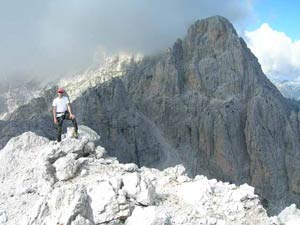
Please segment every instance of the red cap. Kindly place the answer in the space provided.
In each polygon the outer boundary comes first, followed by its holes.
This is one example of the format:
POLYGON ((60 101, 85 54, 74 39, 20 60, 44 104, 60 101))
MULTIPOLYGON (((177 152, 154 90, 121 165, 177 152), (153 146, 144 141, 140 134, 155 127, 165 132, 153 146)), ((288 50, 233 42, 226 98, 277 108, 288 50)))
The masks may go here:
POLYGON ((64 93, 65 92, 63 88, 58 88, 57 93, 64 93))

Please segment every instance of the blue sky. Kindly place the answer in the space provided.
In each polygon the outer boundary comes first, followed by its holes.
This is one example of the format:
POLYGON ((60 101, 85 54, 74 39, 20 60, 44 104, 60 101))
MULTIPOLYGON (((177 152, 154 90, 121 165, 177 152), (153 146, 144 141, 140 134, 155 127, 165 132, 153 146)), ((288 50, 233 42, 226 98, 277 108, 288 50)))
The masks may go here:
POLYGON ((258 0, 253 0, 251 3, 251 11, 250 16, 245 19, 246 25, 243 30, 244 34, 243 36, 247 42, 248 46, 257 57, 266 75, 273 81, 292 80, 300 81, 300 23, 297 21, 300 21, 300 1, 258 0))
POLYGON ((294 40, 300 40, 300 1, 294 0, 254 0, 253 4, 254 14, 254 19, 251 24, 248 25, 248 29, 255 29, 259 27, 263 23, 268 23, 272 28, 286 33, 290 37, 294 40))

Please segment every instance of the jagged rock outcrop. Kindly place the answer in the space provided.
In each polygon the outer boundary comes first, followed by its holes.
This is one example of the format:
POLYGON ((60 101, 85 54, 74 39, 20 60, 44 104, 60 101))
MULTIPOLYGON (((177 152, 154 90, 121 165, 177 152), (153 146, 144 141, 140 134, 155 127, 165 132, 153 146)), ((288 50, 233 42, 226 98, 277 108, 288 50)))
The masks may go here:
MULTIPOLYGON (((264 75, 256 58, 247 47, 245 43, 237 34, 230 22, 225 18, 217 16, 198 21, 191 26, 186 37, 182 40, 178 39, 173 46, 165 52, 154 56, 146 56, 141 60, 131 62, 124 66, 122 76, 92 86, 80 94, 72 103, 80 124, 85 124, 98 132, 102 138, 100 142, 110 155, 117 157, 120 162, 133 162, 140 166, 144 165, 163 169, 172 165, 183 164, 190 175, 202 174, 238 184, 248 183, 256 187, 256 191, 265 199, 271 213, 279 211, 292 203, 300 204, 300 176, 297 172, 300 168, 300 132, 299 127, 300 121, 299 104, 284 98, 272 83, 264 75)), ((49 94, 31 101, 28 105, 21 107, 12 114, 9 121, 0 121, 1 136, 0 141, 2 146, 14 135, 30 130, 49 138, 54 138, 55 134, 48 108, 52 101, 49 94)))
POLYGON ((145 167, 139 168, 134 164, 120 164, 116 158, 107 156, 101 159, 97 153, 102 147, 89 148, 88 153, 86 147, 100 138, 97 133, 87 127, 80 126, 78 140, 72 139, 67 133, 60 144, 30 132, 26 132, 19 136, 12 138, 0 153, 0 225, 51 225, 55 224, 74 225, 94 225, 98 224, 131 225, 167 225, 220 224, 237 225, 241 224, 280 225, 296 223, 300 221, 299 211, 293 205, 285 210, 277 217, 268 218, 266 211, 262 206, 257 195, 254 194, 254 189, 246 184, 239 186, 219 181, 215 179, 210 180, 203 176, 197 176, 193 179, 186 176, 185 169, 182 165, 168 168, 162 171, 145 167), (62 179, 60 174, 67 174, 62 179))

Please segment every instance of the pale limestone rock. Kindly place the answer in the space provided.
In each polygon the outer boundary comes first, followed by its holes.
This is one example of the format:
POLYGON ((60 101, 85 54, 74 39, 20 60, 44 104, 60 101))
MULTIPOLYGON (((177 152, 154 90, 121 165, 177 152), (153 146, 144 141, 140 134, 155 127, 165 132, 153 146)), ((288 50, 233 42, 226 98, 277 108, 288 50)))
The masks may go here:
MULTIPOLYGON (((94 220, 96 224, 104 223, 109 221, 116 220, 121 217, 128 217, 130 214, 130 209, 128 205, 126 206, 120 207, 118 200, 117 195, 110 183, 107 181, 103 181, 94 186, 90 186, 88 190, 89 196, 90 196, 92 200, 91 205, 92 211, 93 209, 94 220)), ((125 203, 124 201, 122 205, 126 205, 126 201, 125 203)))
POLYGON ((176 195, 180 198, 181 198, 188 203, 196 206, 197 204, 201 202, 202 203, 210 200, 210 195, 212 194, 212 190, 210 186, 208 184, 208 180, 204 180, 202 181, 198 181, 186 183, 184 183, 178 186, 176 190, 176 195), (194 193, 197 193, 197 195, 192 194, 194 193))
POLYGON ((156 197, 155 187, 153 185, 150 180, 144 177, 141 177, 140 173, 136 172, 132 172, 134 173, 129 173, 125 174, 122 178, 124 186, 123 186, 122 190, 126 192, 126 196, 127 196, 135 200, 139 203, 143 205, 153 205, 156 197))
POLYGON ((178 177, 177 180, 179 183, 183 183, 191 180, 192 179, 186 176, 181 175, 181 176, 178 177))
POLYGON ((80 173, 81 176, 83 177, 88 175, 88 171, 86 169, 82 169, 80 173))
POLYGON ((173 167, 170 167, 164 170, 164 172, 166 175, 170 175, 177 179, 177 177, 181 176, 182 175, 186 175, 186 171, 184 166, 181 164, 177 165, 173 167))
POLYGON ((88 142, 84 147, 83 151, 85 155, 86 154, 91 154, 95 153, 95 143, 93 142, 88 142))
POLYGON ((148 179, 143 177, 141 180, 140 185, 139 183, 140 188, 140 192, 138 193, 136 197, 136 201, 142 205, 146 206, 153 205, 155 201, 156 195, 155 187, 153 185, 148 179))
POLYGON ((67 139, 62 139, 62 140, 59 144, 60 150, 66 154, 71 153, 80 154, 78 155, 83 155, 85 146, 88 142, 88 140, 84 138, 73 139, 71 138, 65 138, 67 139))
POLYGON ((15 216, 11 216, 11 213, 17 210, 21 215, 27 212, 26 207, 30 208, 40 196, 48 193, 52 188, 54 180, 49 171, 45 173, 47 169, 43 162, 38 155, 45 149, 51 148, 50 145, 50 141, 31 132, 27 132, 17 137, 12 139, 0 153, 0 197, 0 208, 2 202, 6 207, 6 214, 9 219, 9 223, 15 223, 19 220, 15 216), (19 200, 17 202, 14 197, 19 200))
POLYGON ((67 138, 72 138, 74 130, 74 127, 67 127, 67 132, 64 136, 67 138))
POLYGON ((58 180, 65 181, 73 178, 76 174, 80 164, 79 163, 75 158, 76 158, 76 155, 70 153, 65 156, 55 161, 55 163, 53 164, 56 171, 56 176, 58 180))
POLYGON ((106 149, 100 146, 98 146, 95 148, 96 158, 99 159, 105 157, 107 154, 106 150, 104 150, 106 149))
POLYGON ((110 178, 109 181, 110 184, 113 188, 116 193, 118 193, 121 188, 122 184, 122 178, 120 177, 115 176, 115 177, 110 178))
POLYGON ((76 216, 80 215, 90 221, 93 221, 93 213, 90 204, 91 200, 87 193, 86 189, 82 185, 68 186, 67 186, 53 190, 50 196, 45 198, 45 200, 39 203, 36 208, 37 210, 33 210, 26 222, 22 223, 25 225, 39 225, 43 224, 47 225, 54 224, 69 224, 76 219, 76 216))
POLYGON ((95 142, 99 140, 100 138, 100 137, 95 131, 88 127, 83 125, 79 125, 78 130, 79 139, 84 139, 89 141, 90 142, 95 142))
POLYGON ((141 191, 140 190, 141 175, 139 173, 135 172, 133 173, 128 173, 123 176, 122 179, 124 185, 122 189, 125 191, 126 191, 128 197, 132 198, 141 191))
POLYGON ((277 216, 274 216, 270 218, 269 221, 270 225, 284 225, 284 222, 283 224, 277 216))
POLYGON ((244 201, 251 198, 256 198, 256 196, 254 194, 254 188, 246 184, 244 184, 240 186, 239 187, 236 192, 236 194, 231 198, 235 201, 244 201))
POLYGON ((94 225, 96 224, 92 222, 87 219, 86 219, 80 215, 78 215, 74 221, 72 221, 71 225, 94 225))
POLYGON ((126 195, 120 194, 122 195, 118 195, 117 199, 119 204, 122 205, 124 205, 128 203, 126 197, 126 195))
POLYGON ((138 166, 136 164, 132 163, 129 163, 124 165, 124 170, 128 172, 136 172, 138 170, 138 166))
POLYGON ((14 149, 14 151, 18 151, 20 148, 24 149, 28 149, 43 145, 50 142, 49 141, 47 138, 46 138, 39 136, 34 133, 29 131, 30 132, 26 132, 21 135, 17 137, 13 137, 6 145, 4 149, 2 149, 3 152, 6 148, 9 149, 14 149))
POLYGON ((135 225, 139 224, 148 225, 171 225, 169 218, 166 213, 165 213, 154 206, 142 207, 137 206, 133 211, 131 216, 126 220, 125 225, 135 225))
MULTIPOLYGON (((254 224, 265 225, 277 225, 298 223, 299 211, 293 205, 277 217, 269 218, 259 202, 258 196, 254 194, 254 188, 246 184, 240 186, 207 178, 203 174, 191 179, 186 176, 184 167, 180 165, 161 171, 157 169, 143 167, 133 171, 125 164, 121 164, 114 158, 109 157, 97 159, 93 153, 86 158, 79 154, 68 153, 67 145, 54 144, 47 140, 44 144, 36 146, 30 143, 18 144, 18 149, 7 147, 0 154, 0 219, 6 218, 6 225, 54 225, 58 223, 74 225, 84 225, 107 224, 114 225, 129 224, 150 224, 197 225, 201 224, 234 225, 250 225, 254 224), (73 177, 67 180, 59 179, 62 177, 73 177)), ((40 138, 33 136, 28 140, 37 143, 40 138)), ((65 138, 66 142, 73 141, 77 143, 75 139, 65 138)))
POLYGON ((297 208, 295 204, 293 204, 290 206, 285 208, 277 217, 277 223, 278 221, 280 222, 277 224, 283 223, 281 224, 290 225, 296 225, 300 224, 300 210, 298 209, 297 208))
POLYGON ((58 144, 61 151, 67 154, 68 153, 74 153, 80 155, 89 154, 93 154, 95 149, 95 145, 94 142, 99 140, 100 136, 94 131, 88 127, 84 126, 85 125, 80 125, 78 128, 78 133, 79 137, 77 139, 73 138, 72 137, 73 130, 68 128, 68 132, 66 136, 68 138, 62 138, 62 141, 58 144))

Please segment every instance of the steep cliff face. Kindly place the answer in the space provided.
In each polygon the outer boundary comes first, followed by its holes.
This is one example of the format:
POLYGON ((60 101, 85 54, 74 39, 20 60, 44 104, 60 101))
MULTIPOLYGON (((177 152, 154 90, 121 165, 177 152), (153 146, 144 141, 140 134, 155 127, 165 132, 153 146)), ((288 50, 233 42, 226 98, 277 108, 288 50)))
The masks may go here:
POLYGON ((72 105, 75 112, 81 123, 85 124, 100 132, 101 138, 101 144, 105 146, 110 154, 117 157, 122 162, 134 162, 139 166, 147 166, 159 168, 165 168, 169 166, 178 164, 180 160, 176 153, 174 147, 169 144, 167 139, 164 138, 164 134, 159 130, 155 124, 136 108, 129 96, 121 79, 114 79, 109 82, 105 83, 98 87, 87 90, 83 95, 75 100, 72 105))
MULTIPOLYGON (((194 23, 183 40, 178 39, 173 46, 165 52, 155 56, 148 56, 139 61, 133 61, 125 66, 123 76, 93 86, 84 91, 74 100, 73 104, 79 123, 88 125, 101 135, 101 143, 111 155, 116 156, 122 162, 134 162, 141 166, 144 165, 162 168, 180 163, 184 165, 190 175, 202 174, 239 184, 246 182, 256 187, 257 192, 269 201, 270 212, 277 211, 292 202, 300 203, 300 176, 297 172, 300 168, 300 136, 299 127, 300 121, 299 106, 293 102, 286 100, 263 73, 257 59, 250 51, 243 40, 239 38, 230 22, 222 17, 216 16, 194 23)), ((2 145, 9 140, 9 136, 14 136, 24 131, 27 126, 38 134, 53 138, 55 134, 47 106, 51 104, 51 94, 48 93, 16 111, 11 117, 10 121, 0 123, 2 145)))
POLYGON ((237 183, 247 182, 256 187, 259 193, 269 200, 270 206, 285 204, 286 200, 299 202, 299 184, 299 176, 296 172, 299 168, 299 107, 287 101, 267 78, 263 73, 257 60, 247 47, 243 40, 239 38, 231 24, 224 17, 215 17, 196 22, 189 30, 187 36, 182 40, 178 40, 166 54, 159 57, 145 59, 140 63, 132 66, 124 80, 128 91, 137 108, 155 123, 162 131, 191 174, 203 173, 212 177, 216 177, 237 183))

